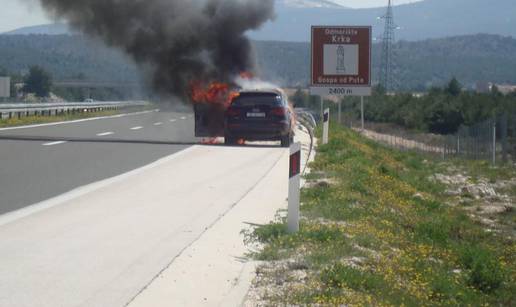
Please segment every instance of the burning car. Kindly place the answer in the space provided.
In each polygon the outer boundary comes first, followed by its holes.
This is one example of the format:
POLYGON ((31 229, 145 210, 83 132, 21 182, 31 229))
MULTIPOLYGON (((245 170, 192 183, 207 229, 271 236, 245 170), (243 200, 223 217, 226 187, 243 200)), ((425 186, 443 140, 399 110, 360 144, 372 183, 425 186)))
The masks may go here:
POLYGON ((242 139, 254 141, 257 140, 280 140, 283 147, 288 147, 293 139, 293 129, 294 115, 285 96, 281 92, 272 90, 268 91, 259 90, 261 91, 241 91, 238 96, 234 97, 229 107, 225 112, 224 127, 225 144, 234 144, 242 139))
POLYGON ((197 137, 220 137, 224 136, 226 144, 230 145, 241 143, 245 140, 252 141, 279 140, 284 147, 288 147, 293 140, 294 114, 285 96, 280 90, 243 90, 239 92, 231 91, 226 87, 211 85, 207 90, 199 91, 194 91, 193 100, 198 102, 194 104, 195 116, 195 133, 197 137))

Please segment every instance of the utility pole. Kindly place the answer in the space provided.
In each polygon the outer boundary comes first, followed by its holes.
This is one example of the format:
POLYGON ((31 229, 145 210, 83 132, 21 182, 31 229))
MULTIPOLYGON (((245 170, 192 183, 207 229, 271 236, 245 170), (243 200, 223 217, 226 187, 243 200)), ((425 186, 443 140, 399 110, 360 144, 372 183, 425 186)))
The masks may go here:
POLYGON ((380 83, 387 92, 393 90, 393 45, 395 40, 395 36, 394 32, 396 28, 394 22, 394 18, 392 4, 392 0, 389 0, 388 3, 386 15, 382 17, 385 21, 385 26, 382 41, 381 71, 380 72, 380 83))

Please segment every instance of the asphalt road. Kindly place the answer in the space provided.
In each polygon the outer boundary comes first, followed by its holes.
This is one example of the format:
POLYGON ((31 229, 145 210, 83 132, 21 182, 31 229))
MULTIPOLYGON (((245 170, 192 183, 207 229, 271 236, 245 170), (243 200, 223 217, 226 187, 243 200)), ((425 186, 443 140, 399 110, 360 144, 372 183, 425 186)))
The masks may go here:
POLYGON ((243 250, 240 232, 247 222, 266 222, 284 205, 288 192, 288 149, 263 145, 238 147, 218 146, 199 146, 132 143, 131 140, 178 141, 194 141, 192 118, 187 114, 155 112, 129 116, 31 128, 0 131, 0 137, 14 134, 20 137, 31 136, 34 141, 0 141, 0 188, 2 209, 7 212, 70 190, 78 186, 82 187, 35 205, 0 216, 0 306, 32 307, 77 306, 126 306, 156 280, 161 272, 176 264, 184 275, 172 274, 174 281, 183 286, 197 285, 191 292, 175 287, 182 295, 179 300, 185 304, 175 304, 165 297, 151 295, 152 302, 143 306, 180 306, 195 305, 191 299, 203 293, 203 305, 219 305, 217 297, 226 297, 241 274, 243 250), (202 250, 199 261, 183 266, 179 259, 189 258, 198 247, 202 250), (203 282, 211 274, 214 286, 203 282), (216 271, 206 270, 206 265, 216 267, 216 271), (109 138, 118 142, 97 142, 109 138), (71 138, 83 140, 79 142, 65 141, 71 138), (200 275, 190 275, 200 269, 200 275))
POLYGON ((115 176, 148 164, 160 158, 185 149, 190 145, 175 145, 174 142, 196 142, 193 132, 194 124, 192 114, 152 111, 151 112, 57 124, 44 125, 28 128, 0 129, 0 214, 10 212, 51 198, 84 185, 115 176), (8 136, 14 140, 1 139, 8 136), (22 140, 27 138, 32 140, 22 140))

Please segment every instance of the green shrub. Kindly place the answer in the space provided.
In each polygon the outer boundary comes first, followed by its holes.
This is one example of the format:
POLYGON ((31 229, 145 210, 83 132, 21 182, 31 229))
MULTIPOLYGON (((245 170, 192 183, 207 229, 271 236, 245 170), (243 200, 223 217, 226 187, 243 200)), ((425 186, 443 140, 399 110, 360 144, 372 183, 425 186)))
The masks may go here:
POLYGON ((321 280, 326 287, 337 288, 347 287, 359 291, 369 291, 377 289, 384 285, 384 281, 382 277, 368 272, 364 272, 357 269, 346 266, 342 264, 335 264, 330 267, 323 270, 321 274, 321 280))
POLYGON ((472 286, 484 292, 492 292, 500 287, 504 280, 504 272, 495 256, 488 250, 479 246, 469 246, 462 249, 460 260, 462 264, 469 272, 468 282, 472 286))

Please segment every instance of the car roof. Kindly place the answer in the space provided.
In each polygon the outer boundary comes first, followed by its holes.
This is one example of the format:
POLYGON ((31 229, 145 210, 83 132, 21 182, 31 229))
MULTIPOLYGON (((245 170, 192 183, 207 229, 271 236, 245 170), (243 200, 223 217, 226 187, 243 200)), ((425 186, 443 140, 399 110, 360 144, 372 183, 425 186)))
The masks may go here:
POLYGON ((256 90, 243 90, 239 92, 240 96, 244 96, 263 95, 274 95, 283 96, 282 92, 280 90, 276 89, 268 89, 266 90, 262 89, 256 90))

